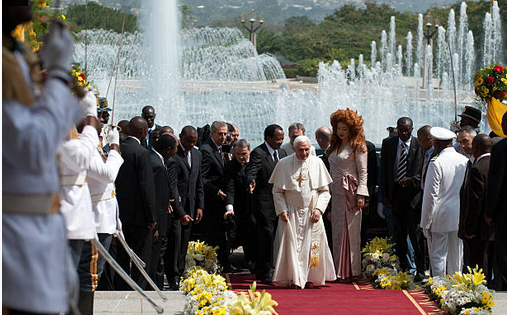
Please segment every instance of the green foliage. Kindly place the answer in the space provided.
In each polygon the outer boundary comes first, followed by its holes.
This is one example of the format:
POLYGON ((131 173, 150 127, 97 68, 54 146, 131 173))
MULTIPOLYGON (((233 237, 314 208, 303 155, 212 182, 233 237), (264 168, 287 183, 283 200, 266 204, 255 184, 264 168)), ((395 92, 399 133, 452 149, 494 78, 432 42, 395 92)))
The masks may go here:
POLYGON ((297 73, 298 69, 294 68, 284 68, 283 70, 285 74, 286 78, 296 78, 297 73))
POLYGON ((68 20, 75 23, 80 29, 100 29, 111 30, 120 33, 122 29, 122 24, 125 17, 125 32, 134 33, 138 28, 137 21, 137 17, 132 14, 124 13, 118 10, 105 7, 93 2, 89 2, 88 5, 72 5, 68 7, 65 14, 68 20))
POLYGON ((296 74, 301 76, 316 77, 318 73, 319 67, 319 63, 324 60, 316 59, 306 59, 298 61, 297 66, 297 70, 296 74))

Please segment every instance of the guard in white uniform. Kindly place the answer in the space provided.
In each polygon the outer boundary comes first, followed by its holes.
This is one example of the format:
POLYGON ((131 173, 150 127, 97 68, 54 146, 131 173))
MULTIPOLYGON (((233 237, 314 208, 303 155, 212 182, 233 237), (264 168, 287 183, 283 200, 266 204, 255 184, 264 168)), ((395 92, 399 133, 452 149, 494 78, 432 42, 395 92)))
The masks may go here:
MULTIPOLYGON (((99 240, 106 250, 109 250, 113 235, 117 230, 121 230, 114 182, 124 159, 120 156, 119 141, 119 134, 117 129, 109 129, 107 136, 107 140, 110 145, 110 149, 108 157, 106 157, 100 145, 97 145, 93 152, 93 156, 90 164, 87 170, 88 176, 88 183, 91 195, 93 213, 94 217, 94 225, 98 234, 99 240)), ((97 249, 90 243, 86 243, 84 246, 78 270, 80 281, 80 309, 82 315, 93 314, 93 297, 105 264, 105 260, 102 255, 99 255, 97 249)))
POLYGON ((2 204, 2 307, 11 311, 21 311, 26 314, 37 313, 55 314, 68 311, 71 267, 63 215, 58 211, 59 205, 58 191, 59 187, 56 152, 74 123, 78 122, 83 114, 76 97, 72 95, 68 85, 72 79, 70 75, 70 62, 74 45, 70 31, 52 23, 50 33, 45 39, 41 56, 44 66, 48 69, 47 76, 43 91, 38 96, 30 74, 30 69, 23 55, 23 50, 10 35, 15 26, 30 20, 30 5, 13 7, 3 6, 2 99, 2 165, 3 169, 2 204))
POLYGON ((457 152, 452 146, 452 139, 456 136, 452 131, 439 127, 430 128, 430 134, 435 140, 434 146, 436 155, 429 164, 425 181, 421 220, 420 224, 427 239, 432 273, 433 276, 444 276, 461 270, 462 260, 462 242, 458 237, 459 214, 460 208, 460 190, 464 177, 468 159, 457 152))
POLYGON ((97 130, 96 128, 99 124, 96 114, 96 104, 95 97, 92 92, 88 92, 81 102, 85 110, 87 116, 84 122, 85 126, 78 138, 77 131, 75 129, 75 135, 71 132, 68 140, 61 145, 58 151, 58 165, 60 177, 60 211, 64 214, 67 228, 67 237, 69 240, 73 262, 76 270, 85 241, 94 238, 96 234, 89 189, 87 182, 86 170, 89 166, 94 152, 99 143, 97 130))

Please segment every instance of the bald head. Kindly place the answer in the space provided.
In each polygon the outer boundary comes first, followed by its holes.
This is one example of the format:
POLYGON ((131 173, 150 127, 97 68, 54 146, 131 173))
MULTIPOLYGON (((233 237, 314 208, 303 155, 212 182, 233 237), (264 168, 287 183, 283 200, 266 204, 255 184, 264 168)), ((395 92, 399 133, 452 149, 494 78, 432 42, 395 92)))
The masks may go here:
POLYGON ((488 135, 484 134, 480 134, 475 137, 474 138, 472 142, 472 153, 475 158, 477 158, 482 155, 486 153, 490 153, 491 152, 492 144, 492 140, 488 135))
POLYGON ((318 128, 315 133, 315 137, 317 142, 318 143, 320 148, 325 149, 329 146, 332 134, 331 130, 327 126, 323 126, 323 127, 318 128))
POLYGON ((141 141, 142 142, 146 137, 148 130, 148 125, 147 121, 143 118, 139 116, 136 116, 131 119, 128 124, 127 128, 127 132, 129 136, 131 136, 135 137, 141 141))
POLYGON ((174 134, 174 131, 172 127, 168 126, 163 126, 165 127, 160 128, 160 135, 167 134, 174 134))
POLYGON ((430 132, 431 126, 427 125, 424 126, 417 130, 417 136, 420 147, 421 147, 425 150, 427 150, 433 147, 433 139, 430 134, 430 132))

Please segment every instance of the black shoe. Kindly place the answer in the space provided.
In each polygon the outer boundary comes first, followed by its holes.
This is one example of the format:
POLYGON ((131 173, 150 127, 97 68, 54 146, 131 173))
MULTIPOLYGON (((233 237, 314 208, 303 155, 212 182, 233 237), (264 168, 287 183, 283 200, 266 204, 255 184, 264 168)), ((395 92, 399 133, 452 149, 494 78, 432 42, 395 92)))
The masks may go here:
POLYGON ((240 269, 242 268, 237 268, 232 265, 229 265, 223 268, 223 273, 238 273, 244 270, 240 269))
POLYGON ((251 272, 254 268, 254 263, 252 261, 248 261, 244 264, 244 268, 250 270, 251 272))
POLYGON ((272 284, 273 282, 271 277, 266 277, 268 278, 261 279, 260 283, 261 282, 263 284, 272 284))
POLYGON ((424 278, 424 277, 421 273, 417 273, 413 278, 414 282, 421 282, 424 278))

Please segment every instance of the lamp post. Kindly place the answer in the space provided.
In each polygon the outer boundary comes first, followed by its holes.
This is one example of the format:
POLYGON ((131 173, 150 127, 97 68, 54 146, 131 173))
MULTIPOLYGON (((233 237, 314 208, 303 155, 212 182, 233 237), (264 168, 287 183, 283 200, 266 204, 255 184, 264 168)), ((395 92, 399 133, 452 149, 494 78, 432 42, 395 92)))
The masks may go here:
MULTIPOLYGON (((433 65, 432 64, 428 64, 427 57, 427 46, 433 47, 433 43, 432 39, 433 37, 436 33, 438 29, 439 25, 437 24, 433 27, 435 27, 433 31, 431 30, 433 26, 432 23, 428 22, 425 26, 425 29, 423 33, 424 37, 426 40, 427 44, 424 50, 424 62, 423 81, 422 88, 426 87, 424 86, 429 86, 429 80, 431 80, 430 71, 431 70, 433 65)), ((432 18, 428 14, 427 19, 432 18)))
POLYGON ((255 16, 254 10, 252 10, 247 14, 252 16, 248 19, 249 25, 245 25, 246 23, 245 16, 243 13, 241 16, 241 23, 244 28, 249 32, 249 39, 252 43, 254 47, 255 49, 256 47, 256 36, 255 32, 263 25, 264 21, 264 17, 261 15, 259 15, 258 20, 258 25, 259 26, 255 27, 255 22, 256 24, 257 20, 255 16))

